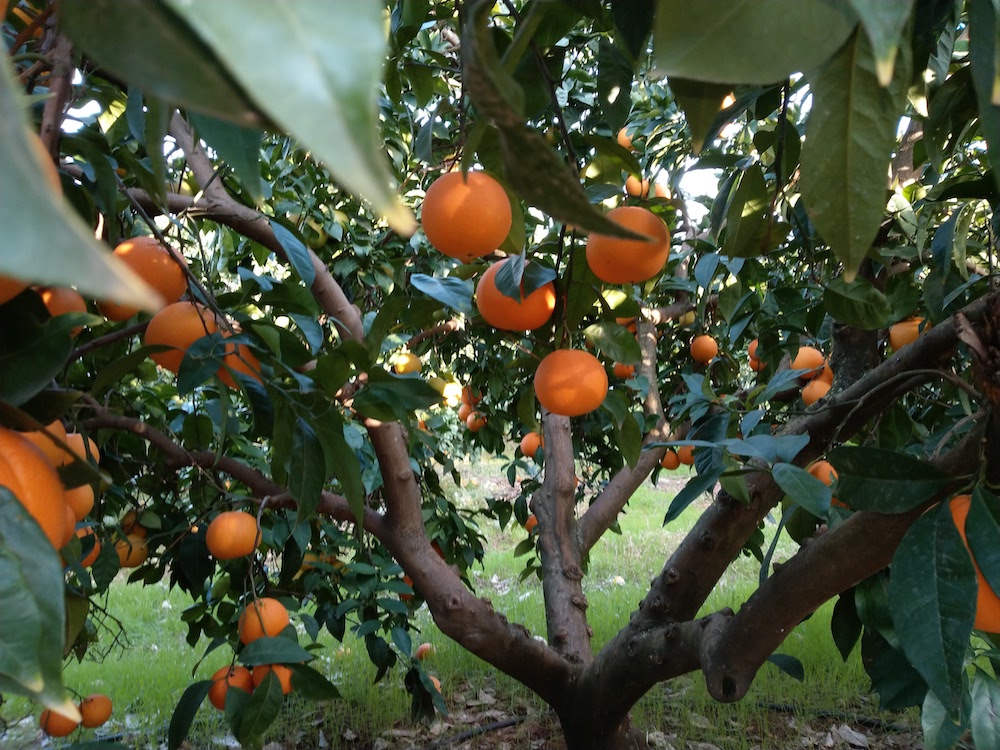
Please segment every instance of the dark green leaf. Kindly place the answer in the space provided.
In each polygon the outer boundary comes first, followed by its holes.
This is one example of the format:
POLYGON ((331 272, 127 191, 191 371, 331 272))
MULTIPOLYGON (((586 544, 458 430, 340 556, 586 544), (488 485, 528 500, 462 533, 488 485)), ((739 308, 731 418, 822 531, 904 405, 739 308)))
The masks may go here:
POLYGON ((855 278, 853 282, 848 282, 839 277, 829 281, 823 297, 824 304, 829 314, 842 323, 866 330, 875 330, 886 326, 892 314, 892 308, 886 296, 872 285, 867 279, 855 278))
POLYGON ((260 164, 260 147, 263 135, 261 130, 236 125, 210 116, 191 112, 188 116, 199 135, 231 166, 249 195, 256 201, 262 197, 262 184, 260 164))
POLYGON ((945 503, 935 510, 921 516, 907 532, 893 557, 889 587, 889 602, 893 620, 903 651, 951 716, 957 719, 961 705, 963 663, 975 615, 976 583, 974 567, 945 503))
POLYGON ((623 326, 611 321, 604 321, 588 326, 583 333, 605 356, 624 364, 636 364, 640 362, 642 357, 641 350, 635 336, 623 326))
POLYGON ((287 486, 298 505, 297 520, 301 522, 309 518, 318 504, 322 490, 326 480, 326 467, 324 451, 315 431, 302 417, 296 419, 292 435, 292 448, 289 460, 287 486))
POLYGON ((855 26, 855 20, 848 14, 821 0, 703 0, 695 4, 682 0, 659 0, 654 34, 654 49, 657 68, 667 75, 705 81, 765 84, 783 80, 793 73, 807 71, 822 63, 840 47, 855 26), (780 45, 766 43, 777 39, 783 40, 780 45))
POLYGON ((612 0, 611 5, 612 17, 625 47, 634 60, 638 60, 646 51, 646 43, 652 31, 656 5, 655 0, 612 0))
POLYGON ((775 436, 759 434, 743 439, 730 439, 723 442, 725 448, 732 455, 760 458, 770 464, 780 461, 788 463, 807 445, 810 439, 808 435, 789 435, 775 436))
POLYGON ((687 79, 673 75, 668 82, 678 104, 685 114, 685 120, 691 132, 693 154, 699 154, 704 145, 705 139, 720 111, 724 100, 733 90, 732 84, 706 82, 687 79))
POLYGON ((855 602, 854 589, 842 593, 834 606, 831 621, 831 633, 834 641, 844 661, 846 662, 862 634, 862 623, 857 613, 855 602))
POLYGON ((344 434, 344 424, 339 420, 334 428, 322 430, 324 447, 333 462, 333 473, 340 484, 341 491, 345 496, 359 524, 363 515, 365 496, 365 488, 358 456, 348 444, 344 434))
POLYGON ((1000 750, 1000 688, 996 676, 992 676, 980 669, 976 669, 974 675, 971 688, 972 709, 971 714, 971 727, 973 740, 976 750, 1000 750))
POLYGON ((831 499, 831 489, 802 468, 787 463, 774 464, 772 472, 774 480, 785 493, 795 502, 813 515, 824 519, 829 511, 831 499))
POLYGON ((178 702, 171 717, 168 732, 168 750, 178 750, 187 738, 197 711, 204 701, 212 685, 211 680, 204 680, 193 683, 187 687, 178 702))
POLYGON ((921 721, 925 750, 951 750, 956 744, 964 732, 965 728, 945 707, 937 697, 933 691, 929 691, 925 697, 921 712, 921 721))
POLYGON ((979 124, 988 146, 987 154, 994 178, 1000 186, 1000 107, 996 97, 997 87, 997 40, 996 25, 998 21, 998 11, 992 0, 969 0, 969 41, 972 75, 978 103, 979 124))
POLYGON ((369 373, 370 381, 355 397, 354 408, 362 415, 383 421, 407 420, 416 409, 426 409, 441 401, 441 394, 421 379, 408 377, 399 377, 386 373, 373 371, 369 373))
MULTIPOLYGON (((282 684, 273 670, 268 672, 254 690, 248 701, 234 714, 238 722, 235 726, 230 722, 235 738, 243 745, 260 745, 260 739, 278 716, 283 702, 282 684)), ((229 719, 229 695, 239 691, 230 689, 227 693, 227 703, 226 712, 229 719)))
POLYGON ((292 678, 292 686, 295 693, 309 700, 320 701, 338 700, 341 696, 336 686, 322 674, 308 665, 300 664, 290 664, 293 673, 292 678))
POLYGON ((315 280, 315 270, 312 264, 312 260, 310 251, 295 234, 276 220, 271 219, 269 223, 276 237, 283 248, 287 259, 302 279, 307 288, 311 288, 315 280))
POLYGON ((4 306, 3 326, 0 335, 0 400, 15 406, 20 406, 42 391, 63 368, 72 348, 72 340, 67 323, 58 319, 51 319, 42 325, 38 324, 29 309, 30 299, 25 295, 4 306))
POLYGON ((898 47, 902 44, 909 44, 908 40, 903 39, 903 30, 913 10, 914 0, 898 0, 888 3, 877 0, 850 0, 851 5, 859 17, 872 46, 876 62, 876 69, 881 86, 888 86, 892 79, 894 63, 898 47))
POLYGON ((876 632, 866 627, 862 640, 862 657, 865 668, 872 681, 872 689, 879 694, 879 709, 884 710, 901 710, 909 707, 921 705, 928 691, 926 683, 905 657, 902 652, 893 648, 876 632))
POLYGON ((732 195, 726 216, 725 240, 722 253, 730 257, 755 257, 768 250, 765 234, 767 230, 768 214, 770 201, 766 184, 760 164, 754 164, 742 172, 732 195))
POLYGON ((844 278, 853 281, 860 262, 869 251, 883 218, 887 199, 886 176, 895 143, 897 123, 906 101, 905 94, 910 78, 910 59, 909 44, 901 49, 896 64, 896 77, 888 89, 879 85, 875 69, 876 64, 867 36, 859 29, 833 58, 809 76, 813 100, 801 156, 801 193, 816 228, 845 266, 844 278))
POLYGON ((309 652, 293 640, 282 636, 265 637, 255 640, 243 647, 239 654, 239 661, 249 667, 270 664, 295 664, 311 660, 312 656, 309 652))
POLYGON ((604 120, 614 132, 623 125, 628 117, 632 105, 630 93, 632 85, 633 71, 632 64, 615 44, 605 38, 601 38, 598 45, 597 72, 597 83, 598 101, 604 120))
POLYGON ((467 316, 472 316, 472 301, 473 285, 471 281, 452 277, 439 279, 423 274, 413 274, 410 278, 411 286, 447 306, 467 316))
POLYGON ((664 520, 664 525, 679 517, 682 512, 693 502, 706 493, 711 491, 725 469, 721 466, 714 471, 706 474, 699 474, 691 478, 680 492, 672 500, 664 520))
POLYGON ((1000 498, 988 492, 982 487, 977 487, 973 493, 965 527, 966 537, 974 559, 985 579, 995 592, 1000 592, 1000 498))
POLYGON ((837 497, 855 510, 870 510, 882 513, 903 513, 931 500, 955 481, 928 464, 906 454, 867 447, 841 446, 829 452, 827 458, 838 472, 837 497))
POLYGON ((623 458, 630 467, 634 467, 639 457, 642 447, 642 438, 641 429, 634 415, 629 413, 620 426, 615 429, 616 441, 623 458))
POLYGON ((377 358, 383 343, 390 330, 399 320, 401 314, 409 306, 411 301, 405 296, 401 294, 395 294, 385 299, 379 309, 367 333, 365 342, 368 348, 369 358, 373 361, 377 358))
POLYGON ((800 682, 805 682, 805 674, 803 664, 796 658, 789 655, 775 653, 768 657, 767 661, 773 664, 782 672, 800 682))

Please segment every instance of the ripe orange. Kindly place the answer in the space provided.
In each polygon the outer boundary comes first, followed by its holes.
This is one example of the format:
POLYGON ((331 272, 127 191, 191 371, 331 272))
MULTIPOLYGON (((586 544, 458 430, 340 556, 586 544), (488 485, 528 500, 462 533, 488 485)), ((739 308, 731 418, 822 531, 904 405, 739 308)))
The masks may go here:
POLYGON ((256 688, 263 681, 267 674, 273 671, 281 685, 283 695, 289 694, 292 689, 291 681, 293 672, 289 667, 278 664, 272 665, 258 665, 253 668, 252 677, 253 687, 256 688))
POLYGON ((801 346, 795 356, 791 361, 790 368, 794 370, 808 370, 799 377, 807 379, 812 379, 818 376, 822 371, 826 360, 822 352, 815 348, 810 346, 801 346))
POLYGON ((623 206, 608 212, 607 217, 624 227, 640 234, 650 237, 652 241, 622 239, 598 234, 589 235, 586 247, 586 254, 588 265, 597 277, 603 281, 614 284, 645 281, 657 275, 663 268, 670 253, 670 239, 663 221, 645 207, 623 206))
POLYGON ((758 372, 762 371, 766 367, 765 363, 757 359, 750 357, 749 362, 750 367, 753 371, 758 372))
POLYGON ((120 539, 116 542, 115 548, 119 558, 121 568, 134 568, 139 566, 148 558, 148 546, 146 540, 142 537, 135 534, 130 534, 124 539, 120 539))
POLYGON ((534 460, 537 451, 540 447, 544 448, 544 440, 541 434, 536 431, 532 431, 525 434, 520 441, 520 448, 523 455, 534 460))
POLYGON ((829 383, 824 380, 816 378, 803 387, 801 395, 806 406, 810 406, 826 396, 831 387, 829 383))
POLYGON ((469 415, 473 413, 473 406, 467 403, 461 403, 458 407, 457 411, 457 415, 460 421, 464 422, 468 419, 469 415))
POLYGON ((833 384, 834 377, 834 373, 827 360, 824 363, 823 369, 817 377, 818 380, 825 382, 831 385, 833 384))
POLYGON ((473 406, 477 405, 482 399, 482 393, 469 385, 461 387, 461 393, 460 397, 461 403, 467 404, 473 406))
POLYGON ((271 637, 278 636, 290 622, 287 610, 281 602, 273 598, 264 597, 254 601, 244 609, 239 619, 238 629, 240 639, 245 645, 264 636, 271 637))
POLYGON ((70 458, 63 449, 50 438, 49 434, 65 442, 67 434, 65 428, 60 420, 56 420, 45 426, 45 431, 41 430, 21 433, 23 437, 36 445, 53 465, 57 467, 69 462, 70 458))
MULTIPOLYGON (((87 313, 87 306, 85 300, 76 290, 68 287, 46 287, 38 290, 44 304, 52 317, 74 312, 87 313)), ((76 335, 83 329, 80 325, 72 329, 72 334, 76 335)))
MULTIPOLYGON (((1000 597, 991 587, 973 558, 978 584, 976 614, 973 628, 993 634, 1000 634, 1000 597)), ((949 506, 956 526, 967 548, 968 544, 965 531, 967 518, 971 503, 971 495, 959 495, 951 499, 949 506)))
POLYGON ((82 543, 82 558, 79 564, 84 568, 89 567, 94 563, 100 553, 101 547, 100 541, 92 527, 85 527, 77 530, 75 535, 81 539, 82 543))
POLYGON ((153 316, 146 329, 143 341, 144 345, 166 345, 174 348, 149 355, 155 363, 177 374, 186 350, 197 340, 216 331, 218 326, 213 314, 202 306, 186 300, 168 305, 153 316))
POLYGON ((429 675, 430 680, 434 686, 435 689, 440 695, 441 691, 441 683, 439 679, 435 676, 429 675))
POLYGON ((680 463, 686 465, 694 465, 694 446, 690 445, 681 445, 676 450, 680 463))
POLYGON ((914 317, 895 324, 889 328, 889 343, 892 350, 897 351, 904 346, 913 342, 917 339, 920 333, 920 326, 924 319, 921 317, 914 317))
POLYGON ((15 297, 23 291, 29 286, 29 282, 6 276, 0 275, 0 304, 4 303, 15 297))
POLYGON ((492 177, 481 171, 473 171, 464 176, 460 170, 442 175, 427 190, 421 210, 421 224, 430 244, 445 255, 465 261, 492 253, 502 244, 510 231, 512 220, 510 201, 504 188, 492 177))
POLYGON ((211 676, 212 684, 208 692, 209 699, 213 706, 219 710, 224 710, 226 694, 231 687, 242 690, 247 693, 252 693, 254 686, 252 674, 247 668, 239 666, 222 667, 211 676))
POLYGON ((52 737, 64 737, 69 735, 76 730, 80 722, 78 722, 55 713, 48 709, 44 709, 39 718, 39 725, 44 733, 52 737))
POLYGON ((636 368, 635 365, 630 365, 616 362, 613 366, 613 373, 616 378, 624 380, 631 378, 635 375, 636 368))
POLYGON ((432 644, 426 642, 419 645, 416 649, 414 653, 415 658, 419 660, 423 660, 434 653, 435 650, 432 644))
POLYGON ((654 197, 668 199, 670 198, 670 194, 668 186, 661 183, 657 182, 654 187, 654 197))
POLYGON ((681 463, 680 458, 677 452, 670 448, 668 448, 660 462, 662 468, 669 470, 673 470, 678 469, 681 463))
POLYGON ((524 524, 525 530, 530 534, 536 527, 538 523, 537 518, 535 514, 530 514, 527 518, 524 524))
POLYGON ((585 414, 598 408, 603 402, 608 390, 608 377, 603 365, 595 356, 586 351, 569 349, 558 349, 545 357, 538 366, 534 378, 534 387, 536 396, 543 407, 552 413, 571 417, 585 414))
POLYGON ((396 374, 407 374, 419 372, 421 368, 421 362, 418 356, 411 352, 402 352, 396 358, 393 366, 396 374))
POLYGON ((67 545, 74 536, 76 521, 74 513, 72 509, 68 504, 64 504, 65 518, 65 529, 64 534, 58 546, 60 550, 67 545))
POLYGON ((625 187, 625 191, 629 196, 644 198, 648 197, 650 184, 648 179, 640 179, 631 174, 626 178, 625 187))
MULTIPOLYGON (((165 304, 176 302, 183 295, 187 288, 185 268, 176 262, 170 253, 156 238, 149 236, 140 236, 122 242, 113 251, 114 256, 127 265, 162 297, 165 304)), ((97 305, 101 314, 113 321, 124 321, 138 313, 138 308, 101 299, 97 305)))
POLYGON ((67 503, 72 510, 74 514, 75 521, 82 521, 90 513, 94 506, 95 500, 95 495, 92 485, 85 484, 71 489, 65 490, 64 495, 67 503))
POLYGON ((487 420, 482 414, 477 411, 473 411, 468 416, 466 420, 466 425, 469 430, 473 432, 479 432, 486 424, 487 420))
POLYGON ((113 711, 113 704, 110 698, 103 694, 92 694, 82 700, 79 707, 82 718, 82 726, 89 728, 94 728, 102 726, 110 717, 113 711))
POLYGON ((697 362, 704 365, 709 363, 714 357, 718 355, 719 349, 717 342, 714 338, 706 334, 702 334, 693 339, 690 346, 691 357, 697 362))
POLYGON ((837 480, 838 475, 832 464, 825 460, 817 460, 808 467, 808 472, 814 477, 829 487, 837 480))
POLYGON ((130 510, 122 518, 119 524, 126 535, 132 535, 144 538, 147 536, 147 529, 138 523, 139 515, 136 510, 130 510))
POLYGON ((0 426, 0 485, 6 486, 17 498, 24 508, 38 523, 54 548, 61 548, 63 540, 67 538, 67 531, 72 534, 72 529, 67 529, 67 515, 68 509, 62 484, 56 471, 43 452, 21 434, 0 426))
POLYGON ((632 141, 625 126, 618 131, 616 138, 619 145, 628 150, 634 150, 632 141))
POLYGON ((206 544, 211 554, 219 560, 228 560, 250 555, 256 550, 261 538, 257 525, 256 516, 242 511, 226 511, 215 517, 208 526, 206 534, 206 544))
POLYGON ((505 295, 496 286, 496 276, 501 268, 509 260, 503 260, 491 265, 483 274, 476 288, 476 304, 480 313, 489 324, 498 329, 516 331, 534 330, 545 324, 552 315, 555 308, 555 285, 550 282, 524 296, 522 283, 519 302, 505 295))
POLYGON ((755 338, 749 343, 747 348, 748 354, 751 359, 758 359, 757 355, 757 351, 759 343, 758 338, 755 338))
POLYGON ((72 452, 66 455, 62 463, 68 463, 74 460, 78 460, 86 462, 91 461, 95 463, 100 463, 100 453, 96 444, 93 439, 80 433, 71 432, 66 434, 65 442, 72 452))
POLYGON ((221 381, 230 388, 238 388, 237 384, 230 370, 243 375, 247 375, 258 382, 262 382, 259 361, 250 348, 242 344, 231 345, 227 344, 226 353, 223 358, 223 363, 217 374, 221 381))
MULTIPOLYGON (((400 593, 399 598, 403 601, 410 601, 414 598, 414 594, 408 593, 400 593)), ((404 575, 402 581, 408 586, 412 589, 413 587, 413 582, 409 575, 404 575)))

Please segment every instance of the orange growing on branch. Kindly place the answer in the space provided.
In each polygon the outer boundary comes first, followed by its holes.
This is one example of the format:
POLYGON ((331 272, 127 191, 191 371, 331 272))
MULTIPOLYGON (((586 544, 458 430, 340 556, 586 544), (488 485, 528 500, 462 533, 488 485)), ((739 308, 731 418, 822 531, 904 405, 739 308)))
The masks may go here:
POLYGON ((914 342, 920 334, 920 327, 924 320, 922 317, 913 317, 895 324, 890 327, 888 340, 892 350, 896 351, 909 344, 914 342))
POLYGON ((19 433, 26 439, 38 447, 52 464, 57 467, 63 465, 71 460, 62 447, 51 438, 54 437, 66 443, 67 433, 62 421, 56 420, 45 426, 44 430, 19 433))
POLYGON ((145 538, 134 534, 129 534, 125 539, 121 539, 116 542, 115 548, 119 558, 120 567, 125 568, 134 568, 140 566, 148 558, 148 546, 145 538))
POLYGON ((7 276, 0 275, 0 305, 15 297, 23 291, 29 286, 29 282, 7 276))
POLYGON ((662 468, 669 470, 675 470, 681 465, 681 461, 677 452, 671 448, 668 448, 662 458, 660 463, 662 468))
POLYGON ((536 431, 530 431, 523 436, 520 442, 520 448, 523 455, 533 460, 539 448, 544 448, 544 440, 541 434, 536 431))
POLYGON ((824 380, 815 378, 802 388, 802 398, 806 406, 810 406, 825 397, 831 388, 830 384, 824 380))
POLYGON ((479 431, 486 425, 487 421, 485 417, 479 411, 473 411, 467 416, 466 425, 469 430, 474 433, 479 431))
MULTIPOLYGON (((991 587, 973 557, 978 585, 974 628, 991 634, 1000 634, 1000 597, 991 587)), ((971 506, 971 496, 966 494, 954 497, 948 504, 955 524, 967 549, 969 548, 966 532, 967 517, 971 506)))
POLYGON ((799 376, 808 379, 812 379, 818 376, 822 371, 826 360, 822 352, 814 347, 808 346, 801 346, 790 364, 790 369, 797 370, 807 370, 799 376))
MULTIPOLYGON (((114 256, 124 263, 151 287, 160 294, 165 304, 175 303, 183 295, 187 288, 185 268, 177 262, 167 248, 154 237, 140 236, 122 242, 113 251, 114 256)), ((98 304, 98 310, 111 321, 124 321, 138 313, 138 308, 102 299, 98 304)))
POLYGON ((693 338, 690 347, 691 357, 697 362, 704 365, 707 364, 718 355, 719 349, 717 342, 711 335, 703 334, 693 338))
POLYGON ((100 541, 92 527, 86 527, 76 530, 75 536, 81 539, 82 547, 82 557, 80 561, 80 565, 85 568, 91 566, 96 560, 100 553, 101 547, 100 541))
MULTIPOLYGON (((38 290, 43 302, 52 318, 69 313, 87 313, 87 306, 85 300, 76 290, 68 287, 46 287, 38 290)), ((70 330, 74 336, 82 332, 82 326, 77 326, 70 330)))
POLYGON ((284 695, 290 694, 292 687, 291 680, 293 675, 291 668, 280 664, 272 664, 270 665, 258 665, 253 668, 252 674, 253 688, 258 687, 265 678, 267 674, 273 672, 279 681, 284 695))
MULTIPOLYGON (((262 379, 260 372, 260 362, 251 349, 243 344, 227 344, 222 364, 217 373, 221 381, 227 386, 234 389, 238 387, 237 383, 232 373, 248 376, 260 383, 262 379)), ((228 332, 223 336, 228 338, 228 332)))
POLYGON ((694 465, 694 446, 690 445, 681 445, 676 450, 680 463, 686 465, 694 465))
POLYGON ((244 609, 239 619, 238 630, 241 642, 247 644, 262 637, 271 637, 279 635, 289 623, 290 619, 286 608, 279 600, 269 597, 263 597, 254 601, 244 609))
POLYGON ((516 331, 534 330, 545 324, 550 318, 555 308, 555 288, 552 282, 547 283, 525 296, 522 282, 518 301, 502 293, 496 283, 496 276, 509 259, 505 259, 491 265, 483 274, 476 288, 476 304, 480 313, 489 324, 498 329, 516 331))
POLYGON ((113 703, 107 695, 101 694, 91 694, 82 700, 79 707, 82 718, 82 726, 89 728, 94 728, 102 726, 108 721, 113 711, 113 703))
POLYGON ((206 532, 206 544, 210 553, 219 560, 228 560, 250 555, 256 550, 261 538, 257 523, 256 517, 243 511, 226 511, 215 517, 210 523, 206 532))
POLYGON ((615 377, 622 380, 626 380, 631 378, 635 375, 636 367, 633 365, 615 362, 612 369, 615 377))
POLYGON ((80 722, 73 720, 51 711, 50 709, 44 709, 39 718, 39 726, 46 735, 53 737, 64 737, 69 735, 79 727, 80 722))
POLYGON ((174 348, 150 354, 151 359, 159 365, 177 374, 187 349, 197 340, 216 331, 218 326, 213 314, 201 305, 188 301, 181 301, 168 305, 153 316, 146 329, 143 341, 144 345, 166 345, 174 348))
POLYGON ((225 709, 226 694, 230 688, 240 689, 247 693, 252 693, 254 686, 252 674, 247 668, 239 666, 222 667, 211 676, 212 683, 208 694, 211 704, 220 711, 225 709))
POLYGON ((7 487, 39 525, 54 548, 59 549, 68 532, 72 534, 72 529, 67 529, 67 513, 72 514, 66 503, 63 486, 55 469, 41 450, 19 433, 0 427, 0 485, 7 487))
POLYGON ((648 179, 640 179, 631 174, 626 178, 625 185, 625 191, 630 196, 642 198, 648 197, 650 184, 648 179))
POLYGON ((625 228, 649 237, 651 241, 625 239, 597 234, 589 235, 586 246, 587 263, 595 275, 604 282, 616 284, 643 281, 653 278, 662 270, 669 256, 670 242, 666 227, 662 220, 646 208, 635 206, 623 206, 608 212, 607 217, 625 228))
POLYGON ((65 490, 64 495, 68 505, 73 510, 75 521, 82 521, 91 511, 95 503, 95 496, 93 487, 89 484, 85 484, 77 487, 65 490))
POLYGON ((505 190, 494 178, 482 171, 472 171, 464 176, 460 170, 442 175, 426 191, 421 210, 421 224, 429 242, 434 248, 448 256, 465 261, 484 256, 497 250, 509 234, 512 223, 512 213, 509 199, 505 190))
POLYGON ((586 351, 569 349, 558 349, 545 357, 538 366, 534 378, 534 387, 536 396, 543 407, 552 413, 570 417, 583 415, 598 408, 603 402, 608 390, 608 378, 604 367, 595 356, 586 351))
POLYGON ((628 150, 634 150, 632 139, 629 135, 627 130, 624 126, 618 132, 616 136, 617 143, 624 148, 628 150))

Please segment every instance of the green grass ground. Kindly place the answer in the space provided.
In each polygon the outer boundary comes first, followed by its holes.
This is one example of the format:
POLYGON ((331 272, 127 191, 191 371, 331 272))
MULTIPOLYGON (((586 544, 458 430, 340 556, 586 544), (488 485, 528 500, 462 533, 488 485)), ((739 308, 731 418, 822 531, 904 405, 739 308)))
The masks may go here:
MULTIPOLYGON (((801 660, 807 673, 802 684, 766 664, 745 701, 721 706, 710 699, 698 674, 682 678, 653 690, 632 712, 638 727, 716 742, 725 750, 759 746, 759 733, 770 734, 768 704, 792 704, 806 714, 813 709, 875 712, 866 691, 868 683, 856 653, 844 664, 829 637, 830 605, 796 628, 780 650, 801 660)), ((105 691, 116 702, 113 720, 100 732, 146 740, 165 736, 170 716, 206 644, 190 650, 180 613, 189 603, 185 595, 160 584, 142 588, 113 585, 105 606, 127 626, 128 644, 101 661, 71 662, 65 669, 66 685, 82 694, 105 691)), ((666 557, 698 515, 694 506, 666 529, 661 525, 671 494, 646 484, 636 495, 621 520, 623 535, 609 534, 593 549, 588 574, 589 617, 599 646, 620 628, 638 603, 650 578, 658 573, 666 557)), ((378 737, 392 728, 406 734, 409 702, 399 678, 372 685, 374 673, 362 642, 349 637, 341 645, 325 634, 326 651, 315 666, 337 683, 345 700, 324 706, 305 703, 285 711, 269 738, 278 742, 315 734, 322 723, 328 741, 339 736, 378 737)), ((429 640, 437 648, 427 667, 441 679, 453 719, 487 709, 503 713, 544 713, 545 707, 532 694, 440 635, 424 608, 418 613, 416 643, 429 640)), ((526 558, 514 559, 512 551, 525 533, 517 526, 506 530, 484 529, 489 540, 483 569, 475 571, 476 589, 512 620, 524 623, 532 632, 544 635, 540 586, 538 580, 517 581, 526 558)), ((705 610, 738 605, 755 589, 760 564, 751 557, 735 561, 705 610)), ((11 750, 37 746, 30 704, 13 698, 0 707, 0 718, 13 727, 0 741, 0 747, 11 750)), ((207 747, 226 732, 222 716, 206 703, 199 712, 191 739, 193 747, 207 747)), ((227 649, 218 649, 198 668, 197 679, 204 679, 228 660, 227 649)), ((794 544, 781 543, 776 560, 794 553, 794 544)), ((78 740, 102 736, 86 729, 78 740)))

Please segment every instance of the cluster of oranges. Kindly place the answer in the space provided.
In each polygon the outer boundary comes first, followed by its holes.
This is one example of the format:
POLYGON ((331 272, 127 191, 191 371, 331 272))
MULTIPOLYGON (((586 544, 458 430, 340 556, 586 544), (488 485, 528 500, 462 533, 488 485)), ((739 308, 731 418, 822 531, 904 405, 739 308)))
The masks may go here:
POLYGON ((113 703, 107 695, 101 694, 92 694, 83 699, 78 706, 81 719, 77 721, 47 709, 42 712, 39 718, 39 725, 43 732, 52 737, 64 737, 69 735, 80 726, 87 728, 96 728, 106 724, 113 711, 113 703))
POLYGON ((467 384, 461 390, 460 402, 458 406, 457 413, 459 420, 463 422, 468 430, 472 432, 478 432, 486 425, 487 421, 485 416, 476 408, 482 399, 482 394, 467 384))

